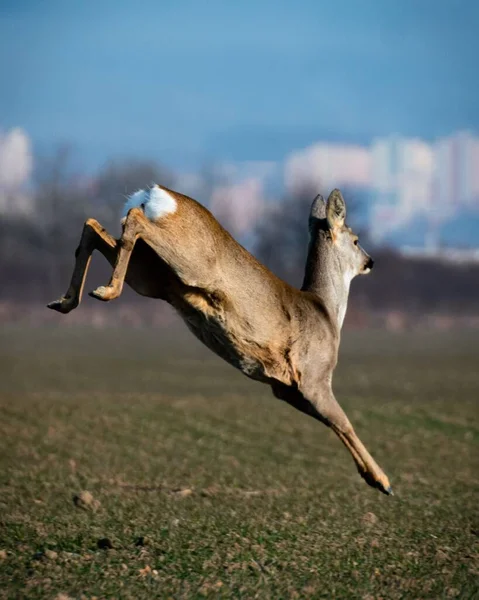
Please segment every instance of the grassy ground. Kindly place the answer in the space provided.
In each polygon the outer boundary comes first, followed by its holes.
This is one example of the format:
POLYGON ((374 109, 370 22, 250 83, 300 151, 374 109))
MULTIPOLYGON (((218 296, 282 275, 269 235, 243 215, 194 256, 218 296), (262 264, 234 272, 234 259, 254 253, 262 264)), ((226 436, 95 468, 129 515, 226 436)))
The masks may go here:
POLYGON ((327 428, 274 399, 265 386, 251 382, 198 346, 191 337, 158 331, 100 332, 71 329, 27 331, 5 328, 0 336, 0 598, 134 598, 242 597, 247 598, 478 598, 479 497, 478 334, 407 335, 359 334, 345 336, 335 389, 361 438, 390 477, 396 495, 391 499, 368 487, 357 475, 353 462, 337 438, 327 428), (94 497, 75 500, 71 499, 87 489, 94 497))

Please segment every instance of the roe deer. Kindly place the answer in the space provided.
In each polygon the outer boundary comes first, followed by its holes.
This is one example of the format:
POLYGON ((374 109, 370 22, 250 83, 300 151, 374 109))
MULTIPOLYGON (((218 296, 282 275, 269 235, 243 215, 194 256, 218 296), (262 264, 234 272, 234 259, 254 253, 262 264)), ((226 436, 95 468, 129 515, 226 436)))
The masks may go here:
POLYGON ((275 396, 332 428, 350 452, 361 475, 368 484, 387 494, 393 494, 389 480, 365 448, 332 393, 332 374, 337 362, 340 333, 345 314, 351 280, 357 275, 368 273, 374 264, 371 258, 359 245, 357 236, 345 225, 346 205, 339 190, 333 190, 326 204, 319 194, 313 202, 309 218, 310 241, 303 286, 300 291, 275 276, 245 249, 221 226, 207 209, 193 199, 164 187, 156 185, 149 190, 136 192, 126 201, 121 238, 115 240, 94 218, 86 221, 76 255, 76 261, 69 289, 63 297, 49 304, 50 308, 66 314, 79 305, 92 251, 99 250, 114 267, 110 283, 90 293, 94 298, 105 301, 113 300, 121 294, 124 281, 141 295, 164 300, 176 309, 194 335, 210 349, 249 377, 270 385, 275 396))

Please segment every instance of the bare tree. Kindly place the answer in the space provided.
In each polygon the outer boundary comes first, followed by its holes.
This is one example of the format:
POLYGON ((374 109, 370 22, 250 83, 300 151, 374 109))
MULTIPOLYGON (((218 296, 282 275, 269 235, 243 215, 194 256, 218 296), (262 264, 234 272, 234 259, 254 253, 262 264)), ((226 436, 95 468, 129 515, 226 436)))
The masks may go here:
POLYGON ((173 182, 173 176, 154 163, 137 161, 112 162, 108 164, 95 176, 88 177, 80 174, 76 166, 73 148, 68 145, 60 145, 50 153, 38 157, 34 178, 34 210, 32 214, 22 216, 5 214, 0 222, 0 277, 9 284, 2 286, 1 294, 3 298, 32 300, 47 297, 49 290, 57 288, 70 272, 74 251, 78 243, 78 231, 87 217, 93 215, 100 218, 109 226, 119 231, 121 208, 126 196, 148 182, 161 181, 167 185, 173 182))

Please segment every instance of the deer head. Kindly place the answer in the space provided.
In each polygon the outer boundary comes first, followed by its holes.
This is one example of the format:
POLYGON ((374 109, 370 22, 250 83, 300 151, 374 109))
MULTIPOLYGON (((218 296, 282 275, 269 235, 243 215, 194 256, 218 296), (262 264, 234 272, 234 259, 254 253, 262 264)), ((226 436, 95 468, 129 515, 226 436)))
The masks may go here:
POLYGON ((341 327, 346 309, 350 283, 355 276, 369 273, 375 263, 359 244, 357 235, 345 224, 346 212, 346 205, 341 193, 338 189, 333 189, 326 203, 320 194, 315 198, 312 205, 309 218, 310 241, 303 285, 302 289, 315 293, 322 298, 326 305, 338 318, 341 327))

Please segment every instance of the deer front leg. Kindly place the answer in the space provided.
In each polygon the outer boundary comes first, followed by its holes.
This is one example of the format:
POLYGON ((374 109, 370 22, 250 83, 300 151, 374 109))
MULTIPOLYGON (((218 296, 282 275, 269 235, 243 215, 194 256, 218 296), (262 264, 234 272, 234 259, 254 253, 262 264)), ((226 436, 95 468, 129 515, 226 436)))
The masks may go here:
POLYGON ((82 293, 92 254, 94 250, 100 251, 107 259, 111 263, 113 263, 117 254, 117 241, 94 219, 89 219, 85 222, 79 246, 75 253, 76 260, 70 284, 67 293, 59 299, 48 304, 47 307, 61 313, 66 314, 78 306, 81 300, 82 293))
POLYGON ((132 208, 128 214, 123 227, 123 232, 121 237, 118 241, 118 250, 114 269, 108 286, 101 286, 89 293, 90 296, 103 301, 109 301, 118 298, 122 291, 130 260, 136 242, 144 230, 144 218, 143 211, 137 208, 132 208))
POLYGON ((361 476, 369 485, 378 489, 388 495, 394 495, 388 478, 369 453, 355 432, 353 427, 343 410, 335 398, 333 393, 329 385, 324 385, 310 397, 308 399, 312 407, 312 416, 319 419, 327 425, 335 432, 351 454, 356 464, 358 471, 361 476))
POLYGON ((388 495, 394 495, 388 478, 366 449, 355 432, 351 423, 335 398, 329 384, 322 383, 314 387, 313 392, 309 388, 299 391, 286 386, 279 386, 273 387, 273 393, 279 398, 287 402, 299 410, 319 420, 331 428, 338 436, 349 451, 355 462, 359 473, 364 480, 371 486, 378 489, 388 495))

